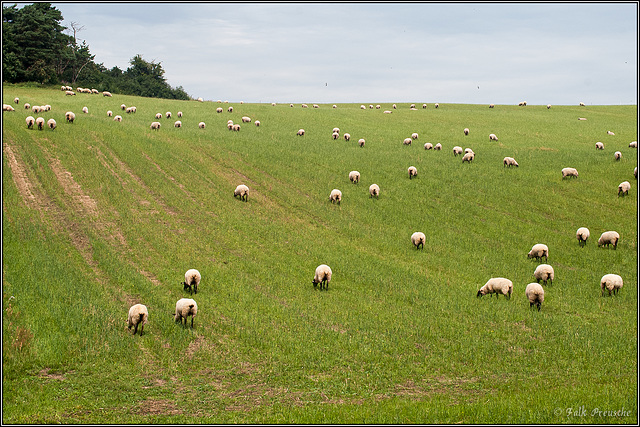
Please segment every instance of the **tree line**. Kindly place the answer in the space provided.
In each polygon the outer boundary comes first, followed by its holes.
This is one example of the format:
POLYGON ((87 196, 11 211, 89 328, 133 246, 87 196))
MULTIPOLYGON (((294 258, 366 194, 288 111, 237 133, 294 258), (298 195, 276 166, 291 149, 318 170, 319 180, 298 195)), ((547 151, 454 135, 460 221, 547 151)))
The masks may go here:
POLYGON ((2 53, 3 81, 11 83, 32 82, 48 85, 66 85, 74 87, 83 87, 122 94, 170 99, 192 99, 182 87, 173 88, 167 83, 161 63, 145 61, 139 53, 130 60, 130 67, 123 71, 117 67, 108 69, 101 63, 96 63, 85 41, 78 43, 75 36, 76 31, 82 28, 73 23, 71 29, 60 25, 63 18, 62 13, 49 3, 33 3, 19 9, 16 4, 9 6, 3 6, 2 53), (73 36, 64 32, 73 30, 73 36))

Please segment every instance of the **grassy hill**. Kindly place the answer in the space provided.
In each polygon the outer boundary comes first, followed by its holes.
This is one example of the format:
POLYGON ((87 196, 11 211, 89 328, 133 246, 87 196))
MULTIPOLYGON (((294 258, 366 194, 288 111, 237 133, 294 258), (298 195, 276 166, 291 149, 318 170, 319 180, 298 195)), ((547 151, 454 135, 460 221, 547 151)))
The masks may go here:
POLYGON ((410 110, 408 104, 361 110, 359 104, 301 106, 161 100, 118 95, 64 95, 63 91, 4 85, 2 102, 17 109, 3 114, 3 423, 637 423, 637 242, 637 150, 627 146, 637 138, 637 106, 540 106, 443 104, 410 110), (540 312, 531 308, 523 292, 539 262, 526 257, 535 243, 546 243, 555 275, 540 312), (180 283, 190 267, 202 272, 194 330, 173 322, 176 300, 189 296, 180 283), (491 277, 507 277, 514 283, 513 298, 476 297, 477 290, 491 277), (27 130, 24 103, 53 107, 39 116, 56 119, 57 129, 27 130), (128 308, 135 303, 146 304, 150 317, 143 336, 132 336, 126 327, 128 308), (600 279, 607 272, 622 275, 625 285, 617 296, 601 296, 600 279), (334 272, 328 291, 315 290, 311 282, 317 265, 328 264, 334 272), (617 250, 597 247, 598 236, 609 229, 621 233, 617 250), (452 154, 452 146, 471 147, 477 156, 469 165, 452 154), (574 232, 583 225, 592 231, 586 247, 579 247, 574 232), (413 248, 409 237, 417 230, 427 234, 424 249, 413 248), (149 129, 156 113, 173 112, 157 131, 149 129), (251 189, 246 204, 232 195, 241 182, 251 189), (329 203, 329 193, 336 187, 344 193, 340 206, 329 203), (623 180, 632 183, 629 196, 617 197, 617 187, 623 180), (563 181, 560 170, 574 166, 581 176, 563 181), (351 134, 351 141, 331 139, 332 128, 351 134), (381 187, 380 199, 369 198, 368 187, 375 182, 381 187), (515 157, 520 168, 503 168, 504 156, 515 157), (351 169, 362 173, 359 184, 348 182, 351 169), (442 143, 443 151, 424 150, 426 142, 442 143), (228 119, 242 124, 239 133, 227 130, 228 119), (124 116, 120 124, 107 116, 107 109, 124 116), (65 111, 76 113, 74 124, 64 123, 65 111), (420 135, 410 146, 401 143, 415 131, 420 135), (124 114, 119 105, 136 106, 136 114, 124 114), (410 180, 406 169, 414 165, 419 176, 410 180), (183 128, 172 126, 181 110, 183 128), (242 115, 262 123, 241 123, 242 115), (603 141, 605 150, 595 150, 595 141, 603 141))

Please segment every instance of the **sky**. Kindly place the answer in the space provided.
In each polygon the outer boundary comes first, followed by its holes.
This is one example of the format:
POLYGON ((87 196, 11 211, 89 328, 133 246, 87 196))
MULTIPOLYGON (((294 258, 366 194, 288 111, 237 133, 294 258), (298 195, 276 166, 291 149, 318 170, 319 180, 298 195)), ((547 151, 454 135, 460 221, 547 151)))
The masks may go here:
POLYGON ((70 28, 72 22, 84 29, 76 33, 77 41, 85 40, 97 63, 126 70, 134 56, 140 54, 144 60, 161 64, 168 84, 175 88, 181 86, 190 96, 212 101, 282 103, 379 103, 388 102, 498 104, 516 104, 523 100, 532 105, 573 105, 583 101, 588 105, 619 105, 638 104, 638 2, 537 3, 323 2, 298 3, 140 2, 52 2, 64 17, 61 25, 70 28))

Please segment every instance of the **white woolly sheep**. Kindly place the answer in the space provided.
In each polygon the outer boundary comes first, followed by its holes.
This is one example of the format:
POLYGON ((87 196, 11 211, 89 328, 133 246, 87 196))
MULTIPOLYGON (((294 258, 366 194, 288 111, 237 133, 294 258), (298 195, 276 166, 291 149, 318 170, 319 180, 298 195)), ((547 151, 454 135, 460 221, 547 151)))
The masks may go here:
POLYGON ((113 112, 110 110, 107 111, 107 116, 110 117, 114 116, 113 115, 113 112))
POLYGON ((454 156, 460 155, 463 154, 463 150, 462 147, 458 146, 454 146, 453 148, 453 152, 454 156))
POLYGON ((15 104, 19 104, 19 99, 17 96, 15 99, 14 97, 14 102, 15 104))
POLYGON ((261 124, 261 122, 257 120, 254 122, 254 123, 256 127, 259 127, 261 124))
POLYGON ((393 112, 389 110, 386 110, 382 112, 385 114, 390 114, 393 112))
POLYGON ((48 104, 40 108, 43 108, 44 111, 50 111, 51 109, 51 105, 48 104))
POLYGON ((618 196, 623 195, 628 195, 628 193, 630 189, 630 183, 627 181, 625 181, 618 185, 618 196))
POLYGON ((328 286, 331 280, 332 272, 331 268, 328 265, 322 264, 316 268, 314 276, 312 283, 315 289, 319 283, 321 291, 323 289, 328 290, 328 286))
POLYGON ((178 111, 177 116, 178 118, 182 118, 183 114, 182 111, 178 111))
POLYGON ((382 107, 379 105, 380 104, 376 105, 376 107, 374 108, 379 109, 382 107))
POLYGON ((44 128, 45 122, 44 118, 40 117, 37 117, 39 118, 36 118, 35 123, 39 130, 41 130, 44 128))
POLYGON ((611 131, 607 131, 607 134, 613 136, 615 136, 615 133, 611 131))
POLYGON ((424 145, 424 149, 427 150, 429 150, 433 149, 433 144, 431 143, 425 143, 424 145))
POLYGON ((469 152, 465 153, 462 159, 462 163, 466 162, 471 163, 474 159, 475 155, 476 154, 472 152, 469 152))
POLYGON ((136 304, 129 308, 128 317, 128 329, 131 330, 132 325, 134 328, 133 335, 136 335, 138 327, 140 325, 140 336, 142 336, 144 327, 148 320, 148 311, 146 306, 142 304, 136 304))
POLYGON ((94 94, 99 94, 99 91, 96 89, 91 89, 91 93, 94 94))
POLYGON ((525 294, 527 298, 530 303, 530 308, 536 306, 539 312, 544 299, 544 289, 540 284, 536 283, 531 283, 526 286, 525 290, 525 294))
MULTIPOLYGON (((113 120, 119 122, 123 121, 122 120, 122 116, 118 115, 114 116, 113 120)), ((159 127, 159 122, 158 125, 159 127)))
POLYGON ((633 174, 635 179, 637 179, 637 165, 634 169, 633 174))
POLYGON ((340 137, 339 133, 335 132, 333 132, 332 135, 332 139, 336 140, 340 137))
POLYGON ((622 156, 622 153, 620 151, 616 151, 614 154, 614 159, 617 161, 621 160, 622 156))
POLYGON ((605 274, 601 279, 600 283, 601 287, 601 296, 604 296, 605 288, 608 292, 610 297, 612 294, 616 295, 623 286, 623 281, 620 275, 614 274, 605 274))
POLYGON ((574 168, 563 168, 561 172, 562 172, 562 179, 564 179, 567 177, 573 177, 577 178, 578 176, 578 171, 574 168))
POLYGON ((344 135, 343 136, 346 141, 349 141, 350 139, 350 134, 348 133, 344 133, 344 135))
POLYGON ((505 157, 503 160, 503 167, 505 166, 510 167, 512 166, 519 167, 519 166, 515 159, 511 157, 505 157))
POLYGON ((179 120, 178 120, 174 122, 174 127, 177 128, 181 128, 182 126, 182 122, 179 120))
POLYGON ((415 109, 416 105, 415 107, 415 104, 411 104, 410 107, 410 109, 415 109))
POLYGON ((412 133, 411 138, 415 140, 416 138, 417 140, 419 136, 418 133, 412 133))
POLYGON ((205 122, 199 122, 198 126, 200 129, 204 129, 206 126, 205 122))
POLYGON ((230 107, 229 106, 227 110, 230 114, 231 113, 233 112, 233 107, 231 106, 230 107))
POLYGON ((349 179, 352 183, 356 184, 359 183, 360 175, 361 174, 357 171, 351 171, 349 174, 349 179))
POLYGON ((416 167, 412 166, 411 165, 408 169, 408 174, 410 179, 412 179, 412 177, 416 177, 417 175, 417 171, 416 167))
POLYGON ((551 107, 551 105, 549 104, 547 104, 547 109, 550 109, 551 107))
POLYGON ((336 109, 337 107, 338 106, 334 104, 333 103, 332 108, 336 109))
POLYGON ((410 138, 405 138, 403 142, 404 145, 411 145, 412 141, 412 139, 410 138))
POLYGON ((69 111, 65 113, 65 118, 67 122, 72 123, 73 123, 75 119, 75 115, 73 112, 69 111))
POLYGON ((426 241, 426 237, 424 233, 422 232, 414 232, 411 236, 411 241, 414 246, 416 246, 416 249, 423 249, 426 241))
POLYGON ((312 107, 315 108, 319 108, 319 105, 317 104, 313 104, 312 107))
POLYGON ((162 118, 162 114, 161 113, 157 113, 155 116, 155 118, 159 120, 160 119, 162 118))
POLYGON ((379 198, 379 194, 380 190, 378 185, 374 183, 375 184, 371 184, 369 188, 370 198, 374 197, 379 198))
POLYGON ((341 130, 337 127, 333 128, 332 132, 335 133, 339 133, 340 131, 341 130))
POLYGON ((439 103, 435 103, 434 106, 436 109, 439 108, 439 103))
POLYGON ((546 245, 542 244, 535 244, 530 251, 527 256, 530 258, 541 259, 543 256, 545 259, 545 261, 547 261, 549 253, 548 247, 546 245))
POLYGON ((31 107, 32 106, 28 103, 25 103, 24 105, 24 109, 30 109, 31 107))
POLYGON ((617 245, 620 238, 619 234, 615 231, 607 231, 602 233, 598 241, 598 247, 613 245, 614 250, 617 249, 617 245))
POLYGON ((170 119, 172 117, 172 113, 168 111, 168 112, 165 113, 165 117, 168 119, 170 119))
POLYGON ((599 150, 603 150, 604 148, 604 144, 601 142, 596 142, 595 147, 595 148, 599 150))
POLYGON ((534 277, 537 283, 540 283, 540 281, 544 281, 544 285, 551 285, 554 279, 554 270, 552 266, 548 264, 541 264, 536 267, 534 273, 534 277))
POLYGON ((397 109, 397 108, 396 104, 393 104, 392 107, 393 109, 397 109))
POLYGON ((585 121, 588 119, 580 117, 577 119, 580 121, 585 121))
POLYGON ((234 197, 238 197, 239 195, 240 200, 247 201, 248 201, 249 187, 243 184, 239 184, 234 191, 234 197))
POLYGON ((470 130, 467 128, 466 127, 463 131, 463 132, 465 136, 469 135, 470 130))
POLYGON ((55 129, 57 125, 56 121, 52 118, 47 121, 47 126, 52 130, 54 130, 55 129))
POLYGON ((74 92, 69 90, 65 92, 65 96, 74 96, 77 94, 74 92))
POLYGON ((493 108, 496 106, 494 104, 490 104, 489 107, 489 108, 493 108))
POLYGON ((203 102, 203 98, 202 97, 198 97, 200 98, 197 98, 198 103, 199 102, 203 102))
POLYGON ((498 139, 496 135, 494 134, 490 134, 489 137, 489 139, 494 141, 498 141, 498 139))
POLYGON ((437 143, 434 147, 434 150, 439 151, 443 148, 442 147, 441 143, 437 143))
POLYGON ((580 106, 585 106, 585 103, 584 102, 580 102, 579 105, 580 106))
POLYGON ((371 103, 369 106, 369 109, 373 109, 374 107, 371 103))
POLYGON ((468 153, 475 154, 473 150, 470 148, 465 148, 464 153, 466 154, 468 153))
POLYGON ((301 108, 308 108, 308 105, 303 103, 302 105, 301 103, 301 108))
POLYGON ((487 281, 485 285, 480 288, 477 293, 477 297, 481 297, 487 294, 493 296, 494 292, 498 298, 502 294, 506 299, 510 299, 513 289, 513 285, 511 280, 504 278, 492 278, 487 281))
POLYGON ((185 278, 183 283, 182 281, 183 289, 185 290, 189 290, 190 294, 197 293, 198 286, 201 280, 201 276, 200 272, 196 269, 188 269, 185 273, 185 278))
POLYGON ((157 122, 152 122, 150 126, 150 129, 154 130, 158 130, 161 126, 161 123, 156 121, 157 122))
POLYGON ((88 109, 86 106, 82 108, 82 112, 86 114, 88 114, 88 109))
MULTIPOLYGON (((31 109, 33 113, 38 113, 42 111, 41 106, 38 106, 34 105, 31 109)), ((8 107, 12 108, 11 106, 4 104, 8 107)), ((3 108, 4 110, 4 105, 3 108)), ((7 110, 10 111, 12 110, 7 110)))
POLYGON ((629 143, 629 148, 637 148, 637 141, 633 141, 629 143))
POLYGON ((216 113, 222 113, 223 111, 224 110, 220 107, 219 106, 216 110, 216 113))
POLYGON ((361 104, 360 109, 364 109, 363 110, 367 108, 363 105, 362 106, 361 104))
POLYGON ((110 97, 112 97, 112 94, 111 93, 107 91, 104 91, 102 92, 103 96, 110 97))
POLYGON ((333 189, 330 194, 330 195, 329 199, 331 203, 336 203, 339 205, 340 205, 342 196, 342 192, 341 191, 337 189, 333 189))
POLYGON ((359 147, 364 147, 365 143, 365 139, 362 139, 362 138, 358 140, 358 143, 359 147))
POLYGON ((587 241, 590 236, 590 232, 588 228, 584 227, 581 227, 577 230, 576 235, 577 240, 578 238, 579 244, 582 248, 583 247, 585 246, 587 241))
POLYGON ((231 130, 234 131, 240 131, 241 127, 240 124, 234 124, 231 126, 231 130))
POLYGON ((251 118, 246 116, 243 116, 241 119, 241 120, 243 123, 247 123, 251 122, 251 118))
POLYGON ((33 116, 29 116, 25 119, 26 121, 27 126, 29 129, 33 129, 33 125, 35 124, 35 119, 33 116))
POLYGON ((297 136, 304 136, 305 132, 305 130, 303 129, 299 129, 297 132, 297 136))
POLYGON ((175 323, 179 321, 182 325, 182 321, 184 318, 184 325, 186 328, 188 316, 192 316, 191 319, 191 328, 193 328, 193 323, 195 316, 196 318, 198 307, 194 299, 183 298, 177 301, 176 306, 174 319, 175 323))

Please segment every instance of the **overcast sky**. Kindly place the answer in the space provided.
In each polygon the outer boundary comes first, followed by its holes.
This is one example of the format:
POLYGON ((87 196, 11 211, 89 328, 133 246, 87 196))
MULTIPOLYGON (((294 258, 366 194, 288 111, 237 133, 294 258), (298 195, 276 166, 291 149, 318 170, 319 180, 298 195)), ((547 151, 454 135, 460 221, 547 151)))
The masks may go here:
POLYGON ((70 27, 71 21, 85 28, 77 34, 78 41, 85 40, 97 63, 126 70, 131 59, 139 53, 146 61, 161 63, 168 83, 174 88, 181 85, 191 97, 234 102, 331 103, 399 102, 482 103, 513 104, 525 100, 530 104, 574 105, 582 101, 588 104, 638 104, 638 4, 634 2, 578 3, 187 3, 99 3, 52 3, 64 16, 63 26, 70 27))

